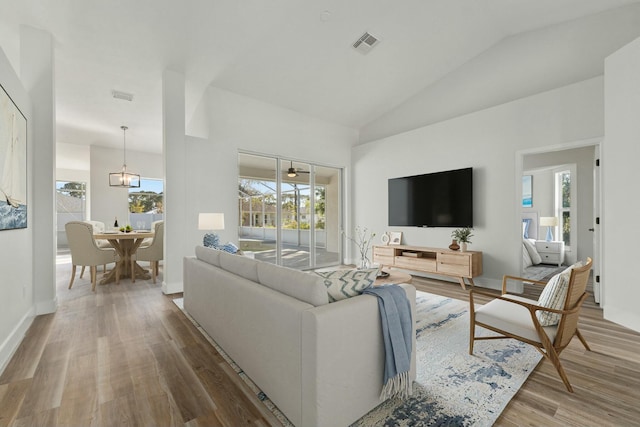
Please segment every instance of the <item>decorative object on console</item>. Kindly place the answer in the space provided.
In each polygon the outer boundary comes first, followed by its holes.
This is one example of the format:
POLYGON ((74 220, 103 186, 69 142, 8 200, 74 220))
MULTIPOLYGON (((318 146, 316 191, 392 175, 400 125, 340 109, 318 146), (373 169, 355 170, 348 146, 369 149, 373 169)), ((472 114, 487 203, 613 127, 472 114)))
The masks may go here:
POLYGON ((212 232, 215 231, 224 230, 224 213, 200 213, 198 227, 199 230, 208 230, 213 231, 204 235, 203 240, 203 246, 214 248, 218 248, 219 244, 219 238, 217 234, 212 232))
POLYGON ((540 226, 546 226, 547 228, 546 241, 548 242, 553 241, 553 235, 552 228, 556 227, 558 224, 558 218, 556 217, 540 217, 540 226))
POLYGON ((355 231, 355 237, 349 237, 344 231, 343 233, 347 239, 352 241, 357 247, 359 251, 360 259, 358 267, 360 269, 366 269, 370 266, 370 261, 368 256, 374 236, 375 238, 376 232, 369 232, 368 227, 362 227, 356 226, 355 231))
POLYGON ((112 173, 109 174, 109 184, 111 187, 132 188, 140 188, 140 175, 128 172, 127 173, 126 156, 126 131, 128 127, 123 125, 121 128, 123 131, 123 165, 121 171, 112 173))
POLYGON ((451 237, 460 242, 460 252, 466 252, 467 248, 467 244, 472 243, 470 239, 473 235, 471 233, 473 229, 469 227, 460 228, 455 230, 451 233, 451 237))
POLYGON ((389 244, 392 245, 401 245, 402 236, 402 232, 390 232, 390 239, 389 244))
POLYGON ((386 245, 388 245, 390 240, 390 238, 389 233, 386 232, 381 235, 381 242, 386 245))
POLYGON ((458 251, 460 248, 456 239, 453 239, 451 245, 449 245, 449 249, 453 251, 458 251))

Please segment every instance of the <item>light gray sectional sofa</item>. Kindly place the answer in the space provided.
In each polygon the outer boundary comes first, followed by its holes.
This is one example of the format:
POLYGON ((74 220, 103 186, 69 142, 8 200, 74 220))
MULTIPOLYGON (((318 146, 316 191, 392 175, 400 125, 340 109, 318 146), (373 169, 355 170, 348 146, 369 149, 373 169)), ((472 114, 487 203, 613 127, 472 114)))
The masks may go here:
MULTIPOLYGON (((325 286, 320 278, 312 273, 307 273, 204 247, 196 247, 196 256, 184 258, 184 305, 186 310, 296 426, 347 426, 381 403, 379 396, 382 388, 384 352, 377 298, 369 295, 362 295, 329 304, 325 286)), ((415 319, 415 289, 412 285, 401 284, 411 302, 413 318, 415 319)), ((415 380, 415 323, 411 377, 415 380)))

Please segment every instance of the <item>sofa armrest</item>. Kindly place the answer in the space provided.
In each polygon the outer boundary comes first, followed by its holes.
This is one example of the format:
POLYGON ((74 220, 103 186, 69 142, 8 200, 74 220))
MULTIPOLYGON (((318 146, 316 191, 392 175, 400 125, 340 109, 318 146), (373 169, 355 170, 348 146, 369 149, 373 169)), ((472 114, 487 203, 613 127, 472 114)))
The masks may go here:
MULTIPOLYGON (((379 396, 383 386, 384 348, 380 316, 376 297, 369 295, 363 295, 307 310, 302 313, 302 406, 303 426, 348 425, 356 420, 381 403, 379 396)), ((416 294, 415 287, 408 284, 401 284, 411 304, 413 323, 413 338, 410 379, 414 380, 416 376, 415 308, 416 294)))

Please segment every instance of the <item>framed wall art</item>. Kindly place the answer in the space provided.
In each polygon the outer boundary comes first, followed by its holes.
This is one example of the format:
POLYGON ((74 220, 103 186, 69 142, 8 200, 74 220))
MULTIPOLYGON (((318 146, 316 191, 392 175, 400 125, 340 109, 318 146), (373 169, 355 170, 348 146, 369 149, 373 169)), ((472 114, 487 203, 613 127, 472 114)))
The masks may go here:
POLYGON ((533 207, 532 198, 532 175, 524 175, 522 178, 522 207, 527 208, 533 207))
POLYGON ((2 86, 0 84, 0 231, 5 230, 27 228, 27 121, 25 117, 2 86))
POLYGON ((399 245, 401 244, 402 236, 402 232, 389 232, 389 245, 399 245))

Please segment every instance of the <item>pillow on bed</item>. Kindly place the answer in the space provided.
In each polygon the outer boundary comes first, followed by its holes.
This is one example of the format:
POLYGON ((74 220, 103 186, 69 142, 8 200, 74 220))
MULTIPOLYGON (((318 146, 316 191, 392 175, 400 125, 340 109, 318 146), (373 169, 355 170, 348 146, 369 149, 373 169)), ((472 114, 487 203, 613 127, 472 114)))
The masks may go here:
POLYGON ((523 267, 525 267, 525 268, 530 266, 534 264, 533 263, 530 256, 528 251, 523 243, 522 247, 523 267))
POLYGON ((523 239, 523 243, 531 259, 533 265, 536 265, 541 263, 542 262, 542 258, 541 257, 537 251, 534 244, 531 240, 527 239, 523 239))

